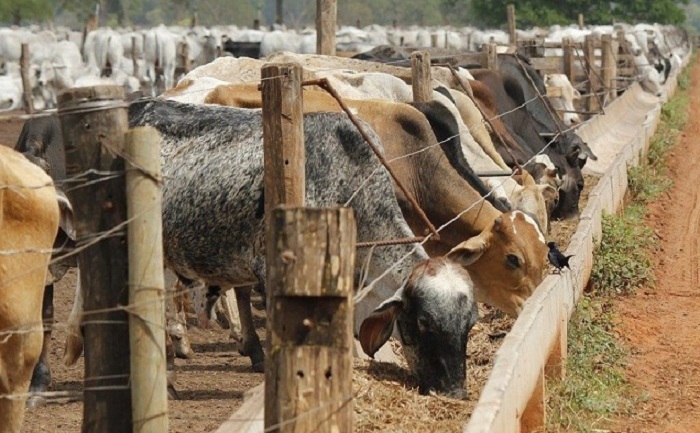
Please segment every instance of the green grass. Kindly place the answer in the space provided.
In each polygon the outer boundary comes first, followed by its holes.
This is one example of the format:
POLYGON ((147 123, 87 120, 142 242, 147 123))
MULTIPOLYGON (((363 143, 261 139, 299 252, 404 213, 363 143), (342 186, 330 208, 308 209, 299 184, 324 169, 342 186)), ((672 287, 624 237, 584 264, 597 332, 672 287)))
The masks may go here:
POLYGON ((584 293, 569 323, 568 334, 568 351, 566 381, 548 381, 548 409, 547 432, 588 432, 611 427, 609 420, 627 413, 643 395, 643 390, 632 390, 625 380, 624 367, 628 350, 616 336, 613 303, 616 296, 632 294, 639 288, 653 286, 653 271, 650 256, 657 243, 651 229, 644 224, 646 204, 668 191, 672 184, 666 175, 667 170, 664 160, 667 153, 675 144, 688 119, 690 75, 690 66, 679 78, 679 87, 676 95, 662 107, 661 122, 651 142, 647 157, 641 166, 629 169, 628 178, 632 201, 621 216, 603 214, 601 242, 594 255, 594 263, 591 277, 594 289, 589 293, 584 293))

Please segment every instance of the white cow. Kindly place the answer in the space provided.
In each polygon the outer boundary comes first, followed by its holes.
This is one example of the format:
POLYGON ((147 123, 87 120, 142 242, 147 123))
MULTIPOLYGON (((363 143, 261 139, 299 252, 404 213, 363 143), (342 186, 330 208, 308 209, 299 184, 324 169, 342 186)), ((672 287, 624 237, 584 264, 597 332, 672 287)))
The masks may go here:
POLYGON ((152 89, 153 97, 157 92, 156 86, 157 82, 156 68, 159 67, 163 70, 163 79, 166 90, 172 88, 175 80, 175 72, 177 61, 177 50, 179 39, 177 35, 173 33, 164 26, 162 26, 146 31, 144 42, 144 57, 148 76, 152 89))
POLYGON ((582 121, 577 113, 571 112, 576 110, 574 102, 581 99, 579 91, 575 89, 565 74, 546 74, 544 77, 544 84, 547 89, 554 88, 559 89, 560 93, 557 95, 547 95, 554 109, 565 124, 569 126, 580 123, 582 121))

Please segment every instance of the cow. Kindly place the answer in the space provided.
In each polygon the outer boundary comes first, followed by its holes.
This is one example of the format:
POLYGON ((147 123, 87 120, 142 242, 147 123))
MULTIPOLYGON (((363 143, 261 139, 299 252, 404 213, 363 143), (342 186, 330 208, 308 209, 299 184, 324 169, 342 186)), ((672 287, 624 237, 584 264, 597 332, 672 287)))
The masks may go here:
MULTIPOLYGON (((44 332, 44 342, 39 360, 35 367, 29 389, 30 393, 37 394, 47 390, 52 382, 50 366, 48 362, 48 355, 50 351, 51 333, 53 325, 53 304, 54 284, 62 279, 68 269, 77 267, 77 260, 75 255, 71 255, 59 260, 58 258, 75 247, 75 232, 71 205, 61 188, 56 186, 57 193, 60 198, 61 224, 54 240, 54 246, 55 254, 49 268, 50 278, 47 278, 42 305, 42 319, 46 328, 44 332)), ((61 134, 60 124, 56 115, 31 118, 26 120, 14 149, 22 154, 30 161, 42 169, 60 186, 66 179, 66 171, 63 140, 61 134)), ((43 404, 45 400, 40 395, 34 395, 28 401, 28 406, 33 407, 43 404)))
MULTIPOLYGON (((250 311, 250 285, 264 280, 265 267, 263 249, 262 178, 262 119, 259 111, 181 104, 171 101, 142 101, 130 105, 130 126, 150 125, 158 129, 163 137, 161 152, 165 182, 163 189, 163 221, 166 264, 184 278, 201 279, 214 286, 235 287, 243 328, 243 352, 249 356, 256 371, 263 368, 263 355, 259 340, 252 326, 250 311), (201 237, 205 232, 213 235, 201 237)), ((359 241, 414 236, 402 216, 387 171, 378 170, 379 162, 345 115, 332 113, 306 114, 304 121, 307 158, 307 206, 333 206, 349 202, 356 212, 359 241)), ((375 251, 369 269, 369 278, 373 279, 392 265, 398 265, 356 309, 357 317, 362 318, 394 292, 413 265, 429 258, 420 245, 400 245, 375 251), (410 260, 400 259, 407 254, 410 260)), ((364 254, 360 253, 356 263, 365 264, 364 254)), ((454 309, 453 314, 460 316, 468 313, 454 309)), ((450 383, 450 387, 461 387, 462 383, 450 383)), ((466 322, 460 332, 467 333, 466 322)))
POLYGON ((511 136, 516 137, 518 145, 507 149, 499 146, 499 151, 509 164, 517 165, 527 163, 536 155, 543 153, 547 155, 556 166, 562 178, 558 202, 551 215, 552 219, 564 219, 573 217, 578 214, 578 202, 584 183, 581 170, 587 158, 597 159, 589 147, 572 131, 568 129, 557 117, 551 115, 554 111, 545 98, 539 98, 536 94, 545 95, 546 91, 541 79, 534 69, 523 60, 519 60, 514 56, 501 56, 498 71, 471 69, 472 74, 484 86, 472 86, 475 96, 483 100, 491 100, 496 106, 491 108, 499 113, 511 136), (528 76, 535 82, 534 87, 528 76))
POLYGON ((51 250, 57 231, 60 219, 58 202, 51 178, 42 170, 30 162, 19 153, 5 146, 0 146, 0 244, 0 300, 0 399, 0 430, 7 432, 19 432, 23 421, 26 396, 33 370, 42 350, 42 299, 51 250))
POLYGON ((580 100, 581 96, 579 91, 575 89, 565 74, 546 74, 543 81, 548 93, 548 98, 553 108, 557 113, 564 124, 568 126, 572 126, 581 122, 579 115, 575 112, 576 108, 574 102, 580 100), (557 89, 557 95, 551 95, 549 89, 557 89))
POLYGON ((144 57, 147 75, 149 79, 153 97, 157 92, 157 83, 158 79, 157 70, 162 70, 164 85, 166 90, 173 87, 175 78, 175 71, 177 63, 177 54, 179 38, 162 25, 159 27, 146 31, 144 37, 144 57))

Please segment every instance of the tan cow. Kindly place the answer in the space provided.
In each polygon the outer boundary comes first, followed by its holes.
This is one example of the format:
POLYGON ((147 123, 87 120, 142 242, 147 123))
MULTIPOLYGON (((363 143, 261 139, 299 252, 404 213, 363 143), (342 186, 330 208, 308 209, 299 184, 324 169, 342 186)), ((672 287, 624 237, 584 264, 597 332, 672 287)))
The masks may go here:
POLYGON ((33 370, 41 352, 43 336, 42 317, 42 300, 52 246, 59 226, 59 206, 51 178, 19 153, 0 144, 0 252, 0 307, 0 433, 19 432, 23 421, 25 400, 33 370), (10 395, 16 398, 3 398, 10 395))

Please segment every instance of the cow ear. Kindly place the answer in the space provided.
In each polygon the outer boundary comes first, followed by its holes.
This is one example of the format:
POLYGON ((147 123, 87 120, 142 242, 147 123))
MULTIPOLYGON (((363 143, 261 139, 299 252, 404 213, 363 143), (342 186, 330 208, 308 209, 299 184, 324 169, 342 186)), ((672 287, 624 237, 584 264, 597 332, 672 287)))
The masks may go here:
POLYGON ((56 191, 57 198, 59 206, 60 214, 60 219, 59 226, 68 236, 71 240, 75 241, 77 236, 75 228, 73 211, 71 203, 62 191, 56 191))
POLYGON ((455 247, 446 256, 446 257, 462 266, 469 266, 478 260, 483 254, 486 248, 486 242, 483 240, 481 235, 471 238, 455 247))
POLYGON ((387 300, 378 307, 362 322, 359 333, 359 338, 362 349, 369 356, 373 358, 375 353, 383 346, 392 334, 396 319, 403 305, 403 301, 399 295, 400 290, 393 297, 387 300))
POLYGON ((558 194, 557 190, 550 185, 539 185, 543 198, 546 200, 552 200, 557 198, 558 194))

